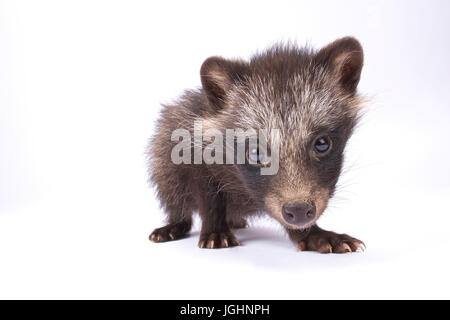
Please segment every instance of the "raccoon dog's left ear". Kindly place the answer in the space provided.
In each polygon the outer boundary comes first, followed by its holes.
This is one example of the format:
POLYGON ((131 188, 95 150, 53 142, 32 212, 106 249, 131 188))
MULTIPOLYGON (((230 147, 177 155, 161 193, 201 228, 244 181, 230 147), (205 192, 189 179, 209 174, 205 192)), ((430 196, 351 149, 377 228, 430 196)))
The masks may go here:
POLYGON ((229 60, 219 57, 211 57, 206 59, 202 65, 200 72, 202 86, 208 99, 210 108, 214 111, 218 111, 224 107, 226 101, 227 93, 233 84, 244 79, 244 77, 248 70, 248 65, 242 61, 229 60))
POLYGON ((318 63, 323 64, 330 68, 337 78, 338 82, 343 88, 351 93, 355 92, 360 79, 360 76, 363 65, 363 50, 361 44, 354 37, 344 37, 333 42, 319 51, 316 56, 318 63))

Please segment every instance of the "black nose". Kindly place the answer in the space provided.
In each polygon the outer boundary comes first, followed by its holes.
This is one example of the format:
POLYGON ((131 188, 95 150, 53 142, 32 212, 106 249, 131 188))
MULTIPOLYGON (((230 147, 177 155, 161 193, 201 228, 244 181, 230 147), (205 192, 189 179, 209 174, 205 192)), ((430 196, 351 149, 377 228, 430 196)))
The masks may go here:
POLYGON ((314 220, 316 215, 316 209, 315 205, 313 201, 297 201, 293 202, 285 203, 282 207, 282 215, 286 222, 298 226, 303 226, 314 220))

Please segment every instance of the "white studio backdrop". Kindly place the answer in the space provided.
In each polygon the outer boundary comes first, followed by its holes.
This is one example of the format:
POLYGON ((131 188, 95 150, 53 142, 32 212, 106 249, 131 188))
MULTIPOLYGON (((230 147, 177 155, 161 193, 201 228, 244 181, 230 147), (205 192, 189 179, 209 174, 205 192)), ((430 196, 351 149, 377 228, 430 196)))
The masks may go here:
POLYGON ((450 84, 450 1, 204 1, 0 1, 0 298, 201 298, 292 299, 325 298, 449 298, 450 238, 448 234, 450 215, 448 198, 450 189, 449 150, 450 126, 449 88, 450 84), (366 115, 348 146, 346 168, 336 197, 319 223, 325 228, 354 235, 367 243, 368 251, 349 255, 325 255, 298 252, 277 224, 269 219, 254 220, 250 229, 236 232, 244 246, 223 250, 202 250, 197 247, 198 225, 189 239, 163 244, 153 244, 146 239, 154 228, 162 225, 164 216, 152 191, 147 185, 144 152, 162 103, 172 101, 185 89, 200 86, 199 69, 204 59, 212 55, 245 58, 275 42, 292 40, 318 48, 346 34, 360 39, 365 51, 365 64, 359 89, 370 98, 366 115))

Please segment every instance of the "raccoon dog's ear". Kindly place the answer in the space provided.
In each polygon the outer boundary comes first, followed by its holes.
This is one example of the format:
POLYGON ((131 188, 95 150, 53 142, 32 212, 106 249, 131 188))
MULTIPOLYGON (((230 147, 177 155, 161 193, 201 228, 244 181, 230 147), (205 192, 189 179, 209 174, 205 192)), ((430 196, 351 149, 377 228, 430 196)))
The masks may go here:
POLYGON ((220 57, 210 57, 202 64, 200 72, 202 86, 207 97, 212 110, 215 111, 222 109, 226 101, 227 93, 235 82, 242 81, 248 71, 248 65, 242 61, 227 60, 220 57))
POLYGON ((323 64, 330 68, 337 78, 338 82, 343 88, 351 93, 355 92, 360 79, 360 76, 363 65, 363 50, 361 44, 354 37, 344 37, 333 42, 319 51, 316 56, 318 63, 323 64))

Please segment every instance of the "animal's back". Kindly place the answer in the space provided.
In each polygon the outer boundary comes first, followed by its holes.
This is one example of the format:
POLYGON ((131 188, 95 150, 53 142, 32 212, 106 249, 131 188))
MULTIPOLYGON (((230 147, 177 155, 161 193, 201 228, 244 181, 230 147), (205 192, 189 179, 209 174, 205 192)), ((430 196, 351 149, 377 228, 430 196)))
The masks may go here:
POLYGON ((172 147, 178 142, 171 141, 172 132, 177 129, 186 129, 192 132, 194 121, 201 119, 203 114, 207 112, 206 100, 201 90, 197 91, 186 91, 178 100, 171 104, 163 105, 159 121, 157 123, 154 136, 150 139, 148 147, 148 155, 149 161, 148 166, 150 182, 154 185, 162 206, 168 213, 169 222, 177 221, 175 220, 189 217, 196 208, 195 200, 192 193, 193 173, 192 166, 186 165, 176 165, 171 160, 172 147))

